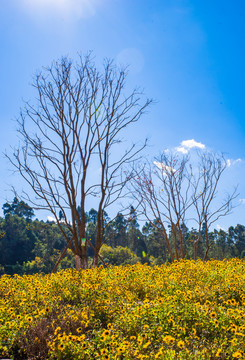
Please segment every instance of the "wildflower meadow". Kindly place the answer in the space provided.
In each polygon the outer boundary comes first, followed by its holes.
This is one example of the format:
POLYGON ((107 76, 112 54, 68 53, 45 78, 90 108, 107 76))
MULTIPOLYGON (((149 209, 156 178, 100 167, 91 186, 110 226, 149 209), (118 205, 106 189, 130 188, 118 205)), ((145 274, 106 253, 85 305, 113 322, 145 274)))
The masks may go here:
POLYGON ((152 267, 138 263, 134 265, 101 267, 79 271, 73 269, 63 270, 57 273, 48 275, 3 275, 0 279, 0 357, 15 359, 47 359, 51 360, 88 359, 223 359, 245 359, 245 261, 235 259, 220 261, 212 260, 207 262, 187 260, 152 267))

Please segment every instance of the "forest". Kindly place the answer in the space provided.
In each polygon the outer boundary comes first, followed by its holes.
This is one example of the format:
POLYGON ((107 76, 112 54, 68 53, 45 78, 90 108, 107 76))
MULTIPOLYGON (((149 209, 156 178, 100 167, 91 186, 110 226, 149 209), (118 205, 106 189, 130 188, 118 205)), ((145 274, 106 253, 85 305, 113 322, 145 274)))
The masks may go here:
MULTIPOLYGON (((21 274, 50 273, 54 268, 62 252, 66 247, 66 240, 56 223, 52 221, 41 221, 36 218, 33 209, 24 202, 14 198, 12 203, 4 203, 3 208, 4 217, 0 219, 0 274, 21 274)), ((165 241, 160 231, 147 221, 141 228, 138 222, 137 211, 131 205, 130 215, 124 216, 120 213, 112 220, 105 214, 106 223, 102 247, 99 253, 106 264, 117 265, 135 264, 139 262, 143 264, 156 265, 171 263, 171 258, 165 241)), ((211 259, 222 260, 226 258, 245 258, 245 226, 238 223, 235 227, 230 226, 228 231, 214 229, 208 233, 210 245, 207 260, 211 259)), ((182 225, 184 235, 185 259, 193 259, 193 243, 197 237, 198 233, 196 229, 182 225)), ((86 237, 95 245, 97 228, 97 212, 94 208, 86 214, 86 237)), ((75 259, 69 248, 59 265, 57 270, 75 267, 75 259)), ((206 247, 205 234, 205 225, 203 225, 201 239, 198 243, 197 254, 198 258, 203 259, 205 254, 206 247)), ((174 236, 169 228, 169 240, 172 246, 174 242, 174 236)), ((89 247, 88 252, 90 265, 93 257, 93 250, 89 247)))

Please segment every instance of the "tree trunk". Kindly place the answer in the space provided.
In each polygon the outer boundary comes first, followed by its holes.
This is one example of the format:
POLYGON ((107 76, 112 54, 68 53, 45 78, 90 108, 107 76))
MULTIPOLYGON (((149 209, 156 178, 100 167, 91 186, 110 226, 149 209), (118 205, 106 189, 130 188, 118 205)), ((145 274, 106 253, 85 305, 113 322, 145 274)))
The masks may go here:
POLYGON ((93 263, 92 265, 94 268, 98 266, 99 254, 100 249, 101 249, 103 237, 104 227, 102 226, 103 218, 101 207, 100 207, 98 212, 97 215, 97 228, 96 245, 94 251, 93 263))
POLYGON ((210 248, 209 237, 208 231, 207 220, 206 215, 205 218, 205 230, 206 246, 206 250, 203 260, 205 261, 207 260, 207 256, 210 248))
POLYGON ((99 252, 101 248, 102 244, 101 233, 100 235, 98 231, 96 241, 96 245, 94 249, 93 265, 92 263, 92 265, 94 268, 98 266, 99 256, 99 252))
POLYGON ((85 269, 89 268, 88 267, 88 259, 87 255, 86 246, 82 246, 81 249, 81 256, 80 254, 76 254, 75 257, 75 262, 76 270, 85 269))
POLYGON ((193 242, 194 248, 194 259, 196 262, 197 258, 197 241, 194 240, 194 244, 193 242))
POLYGON ((98 266, 98 262, 99 258, 98 254, 95 254, 93 260, 93 265, 92 263, 93 268, 96 268, 98 266))

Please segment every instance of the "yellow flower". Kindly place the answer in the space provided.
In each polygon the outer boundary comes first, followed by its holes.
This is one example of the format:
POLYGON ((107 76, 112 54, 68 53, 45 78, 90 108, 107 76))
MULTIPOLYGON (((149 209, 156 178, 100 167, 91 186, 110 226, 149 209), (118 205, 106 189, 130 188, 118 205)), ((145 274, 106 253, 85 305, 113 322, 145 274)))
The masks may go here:
POLYGON ((33 318, 32 320, 32 317, 29 316, 27 319, 28 322, 32 322, 33 318))
POLYGON ((64 348, 64 343, 63 345, 62 343, 58 345, 58 348, 61 352, 64 348))
POLYGON ((232 357, 235 358, 241 358, 242 357, 242 353, 239 351, 235 351, 237 352, 233 353, 232 357))
POLYGON ((110 331, 109 330, 105 330, 102 335, 102 336, 106 336, 106 337, 110 335, 110 331))
POLYGON ((141 346, 143 342, 144 341, 140 338, 138 338, 137 341, 138 345, 141 346))
POLYGON ((130 342, 129 341, 125 341, 124 340, 123 345, 127 347, 130 346, 130 342))
POLYGON ((217 313, 213 311, 213 312, 210 313, 210 317, 213 319, 217 317, 217 313))
POLYGON ((164 337, 163 336, 163 341, 168 344, 173 344, 175 340, 175 338, 169 335, 168 335, 164 337))
POLYGON ((117 354, 120 355, 122 354, 124 350, 123 347, 118 347, 117 349, 116 347, 117 354))
POLYGON ((59 327, 57 327, 54 332, 54 336, 55 335, 60 331, 61 331, 61 328, 59 327))
POLYGON ((151 341, 149 341, 143 345, 143 349, 146 349, 151 343, 151 341))
POLYGON ((217 351, 215 356, 218 357, 222 351, 223 350, 219 348, 217 351))
POLYGON ((215 319, 214 322, 216 328, 217 328, 219 323, 217 319, 215 319))
POLYGON ((108 352, 109 351, 105 348, 104 348, 102 349, 101 350, 101 355, 106 355, 108 352))
POLYGON ((177 346, 181 349, 183 349, 185 345, 184 341, 180 340, 179 342, 178 340, 177 346))

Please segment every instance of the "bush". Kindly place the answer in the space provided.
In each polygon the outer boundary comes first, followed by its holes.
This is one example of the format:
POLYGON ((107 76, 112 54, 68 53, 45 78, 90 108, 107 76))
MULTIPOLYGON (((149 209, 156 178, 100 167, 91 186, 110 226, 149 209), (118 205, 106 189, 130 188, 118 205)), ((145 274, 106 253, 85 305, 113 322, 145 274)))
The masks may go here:
POLYGON ((134 254, 130 249, 126 247, 118 246, 115 248, 105 245, 103 245, 101 249, 100 254, 106 263, 108 263, 112 265, 121 265, 132 264, 130 265, 136 264, 136 263, 141 261, 141 259, 134 254))

